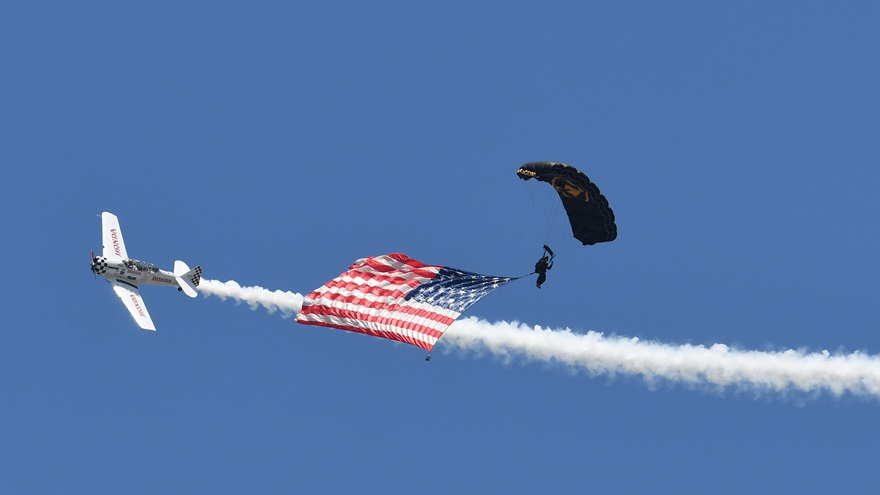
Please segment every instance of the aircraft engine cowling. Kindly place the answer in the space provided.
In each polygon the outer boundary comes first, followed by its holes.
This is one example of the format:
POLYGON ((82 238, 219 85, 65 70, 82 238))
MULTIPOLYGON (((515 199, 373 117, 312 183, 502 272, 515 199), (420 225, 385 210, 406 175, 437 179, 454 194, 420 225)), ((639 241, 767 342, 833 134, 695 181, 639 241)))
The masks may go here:
POLYGON ((108 264, 106 257, 95 256, 92 261, 91 268, 94 273, 102 275, 106 273, 108 264))

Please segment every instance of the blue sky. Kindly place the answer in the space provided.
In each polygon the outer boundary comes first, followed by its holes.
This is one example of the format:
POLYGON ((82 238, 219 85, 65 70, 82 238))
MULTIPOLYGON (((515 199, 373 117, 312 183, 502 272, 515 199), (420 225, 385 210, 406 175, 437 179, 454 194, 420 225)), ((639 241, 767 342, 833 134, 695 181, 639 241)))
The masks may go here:
POLYGON ((130 255, 170 268, 176 258, 203 267, 206 278, 305 294, 338 274, 359 258, 398 250, 423 261, 494 275, 519 275, 532 269, 542 241, 528 194, 514 172, 521 163, 557 159, 582 169, 602 188, 617 216, 618 240, 593 247, 566 246, 540 292, 528 280, 507 285, 468 310, 470 316, 681 345, 725 344, 741 350, 880 354, 877 295, 880 86, 880 8, 870 2, 738 2, 733 6, 695 2, 380 2, 369 5, 329 2, 62 3, 6 2, 0 8, 0 202, 7 241, 0 248, 6 269, 0 353, 0 491, 11 493, 584 493, 866 493, 878 486, 877 397, 656 382, 625 374, 595 376, 563 365, 437 346, 430 364, 416 347, 315 327, 211 297, 191 300, 172 290, 148 286, 142 291, 159 331, 140 332, 107 284, 88 273, 87 250, 100 248, 100 211, 118 214, 130 255))

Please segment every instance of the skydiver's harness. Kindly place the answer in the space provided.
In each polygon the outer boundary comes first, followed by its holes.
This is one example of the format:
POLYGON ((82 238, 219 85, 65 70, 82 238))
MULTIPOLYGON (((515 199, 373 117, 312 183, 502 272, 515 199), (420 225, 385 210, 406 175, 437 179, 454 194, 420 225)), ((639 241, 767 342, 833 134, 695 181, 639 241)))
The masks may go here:
POLYGON ((536 262, 536 269, 530 275, 539 273, 538 271, 538 267, 541 263, 541 261, 549 255, 549 257, 544 264, 544 273, 547 270, 552 269, 552 263, 555 257, 555 254, 550 247, 545 244, 543 247, 544 249, 541 258, 537 264, 536 262))

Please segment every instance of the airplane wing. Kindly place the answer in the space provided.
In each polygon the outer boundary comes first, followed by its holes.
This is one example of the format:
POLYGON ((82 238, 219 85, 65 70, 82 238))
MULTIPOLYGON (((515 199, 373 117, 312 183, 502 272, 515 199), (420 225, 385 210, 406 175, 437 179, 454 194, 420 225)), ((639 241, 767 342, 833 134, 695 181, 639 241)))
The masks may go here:
POLYGON ((102 219, 103 249, 103 257, 109 258, 128 259, 120 228, 118 219, 114 214, 107 212, 102 212, 102 219))
POLYGON ((147 310, 137 286, 119 280, 115 280, 111 282, 115 291, 140 327, 145 330, 151 330, 155 331, 155 327, 147 310))

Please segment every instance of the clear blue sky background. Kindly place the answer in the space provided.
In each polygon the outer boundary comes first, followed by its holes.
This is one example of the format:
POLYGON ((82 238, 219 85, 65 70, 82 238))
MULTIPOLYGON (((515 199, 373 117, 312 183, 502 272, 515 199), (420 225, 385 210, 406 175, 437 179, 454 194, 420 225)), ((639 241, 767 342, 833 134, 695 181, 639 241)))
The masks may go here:
POLYGON ((88 272, 87 250, 100 248, 100 211, 118 214, 130 255, 170 268, 175 258, 203 266, 207 278, 305 293, 327 281, 360 257, 398 251, 429 262, 490 274, 517 275, 530 271, 542 244, 516 167, 531 160, 563 160, 586 171, 611 201, 621 234, 613 244, 566 249, 540 292, 529 281, 510 284, 469 309, 469 315, 678 343, 724 343, 743 349, 880 353, 878 285, 880 158, 880 9, 875 2, 385 2, 9 2, 0 5, 0 206, 3 212, 4 305, 0 335, 0 493, 871 493, 880 488, 877 399, 726 391, 668 383, 649 385, 636 376, 596 377, 557 366, 444 350, 442 340, 429 364, 417 348, 355 334, 312 327, 214 298, 191 300, 172 290, 149 286, 142 291, 159 331, 139 331, 108 285, 88 272))

